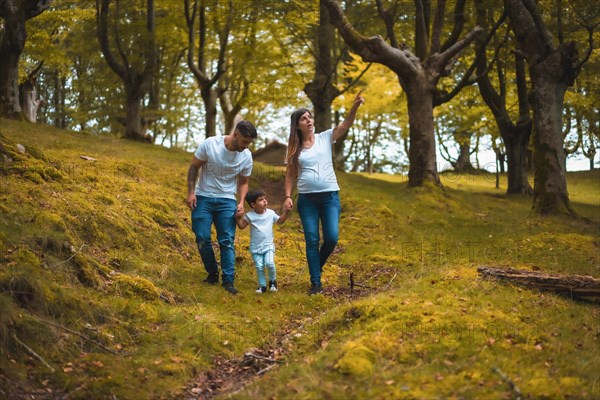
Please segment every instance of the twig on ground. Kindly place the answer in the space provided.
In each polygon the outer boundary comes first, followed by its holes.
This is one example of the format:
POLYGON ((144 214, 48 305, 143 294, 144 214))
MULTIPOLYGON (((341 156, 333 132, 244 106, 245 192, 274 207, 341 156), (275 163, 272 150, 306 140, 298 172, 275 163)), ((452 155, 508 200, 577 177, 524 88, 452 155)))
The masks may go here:
POLYGON ((63 264, 69 261, 77 254, 87 245, 83 244, 80 248, 67 259, 61 262, 55 264, 49 267, 51 269, 63 264))
POLYGON ((396 278, 397 274, 396 272, 388 284, 384 287, 384 290, 387 290, 390 286, 394 279, 396 278))
POLYGON ((32 349, 20 340, 17 337, 13 332, 13 337, 15 341, 26 349, 29 353, 40 361, 54 373, 55 369, 51 366, 38 354, 32 349))
POLYGON ((516 397, 515 399, 518 400, 522 399, 522 394, 520 390, 512 380, 503 372, 500 369, 496 367, 492 367, 492 371, 500 375, 500 376, 509 386, 511 390, 515 393, 516 397))
POLYGON ((356 286, 368 289, 372 289, 372 287, 359 283, 354 280, 354 273, 351 272, 350 275, 349 280, 350 278, 350 289, 353 290, 355 286, 356 286))
POLYGON ((261 374, 265 373, 275 367, 278 364, 273 364, 257 372, 257 375, 263 375, 261 374))
POLYGON ((41 323, 46 324, 62 329, 66 331, 74 334, 92 343, 113 354, 119 355, 119 352, 109 348, 95 340, 88 337, 79 332, 61 325, 53 322, 35 317, 32 316, 33 319, 41 323))
POLYGON ((269 362, 280 363, 281 361, 257 355, 251 352, 247 352, 246 354, 245 352, 245 356, 252 357, 256 359, 267 361, 269 362))

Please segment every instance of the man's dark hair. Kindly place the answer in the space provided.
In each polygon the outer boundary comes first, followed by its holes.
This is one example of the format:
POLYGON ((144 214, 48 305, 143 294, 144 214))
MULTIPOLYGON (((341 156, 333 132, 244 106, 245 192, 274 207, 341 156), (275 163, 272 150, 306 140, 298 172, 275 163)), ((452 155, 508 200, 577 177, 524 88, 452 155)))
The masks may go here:
POLYGON ((258 191, 250 191, 246 194, 245 199, 248 204, 252 207, 252 204, 256 202, 260 197, 265 196, 266 196, 265 192, 261 190, 256 190, 258 191))
POLYGON ((244 120, 242 121, 241 121, 237 124, 235 129, 239 131, 242 135, 243 136, 249 138, 257 138, 257 133, 256 129, 252 123, 248 121, 244 120))

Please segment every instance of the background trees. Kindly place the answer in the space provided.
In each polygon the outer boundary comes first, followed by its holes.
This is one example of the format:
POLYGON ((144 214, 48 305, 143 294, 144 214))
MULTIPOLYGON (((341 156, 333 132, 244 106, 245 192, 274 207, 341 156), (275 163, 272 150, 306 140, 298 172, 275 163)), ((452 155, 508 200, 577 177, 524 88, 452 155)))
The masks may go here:
MULTIPOLYGON (((461 170, 491 169, 489 158, 480 163, 484 150, 507 158, 508 193, 533 193, 528 174, 532 165, 532 150, 536 155, 536 210, 559 213, 569 209, 566 187, 561 181, 567 157, 587 157, 592 168, 600 145, 598 84, 600 65, 597 52, 589 51, 598 40, 598 12, 584 1, 540 1, 535 8, 530 1, 468 0, 445 1, 413 0, 324 0, 273 2, 253 0, 144 0, 54 0, 46 12, 30 19, 11 0, 0 1, 0 63, 19 61, 19 75, 10 68, 1 68, 2 80, 19 83, 32 103, 41 105, 36 118, 41 123, 105 134, 114 133, 133 138, 144 138, 164 145, 189 148, 206 136, 228 132, 239 118, 251 119, 260 128, 262 141, 287 138, 289 114, 293 108, 312 105, 319 131, 333 125, 345 111, 347 101, 358 88, 366 89, 367 105, 346 140, 336 142, 336 167, 349 170, 399 172, 408 170, 410 187, 437 180, 439 168, 461 170), (28 37, 21 55, 15 56, 15 36, 17 21, 26 21, 28 37), (554 202, 546 196, 547 188, 562 188, 552 195, 564 206, 545 206, 554 202), (535 123, 553 126, 552 135, 531 137, 544 130, 535 123), (549 102, 543 95, 564 92, 564 108, 560 96, 549 102), (556 176, 555 180, 543 182, 542 177, 556 176)), ((2 84, 1 104, 4 115, 22 115, 14 83, 2 84)), ((40 11, 50 2, 19 2, 40 11)))
POLYGON ((26 21, 39 15, 50 7, 51 0, 0 0, 0 18, 2 18, 2 28, 0 32, 0 116, 11 118, 18 118, 21 112, 21 106, 19 100, 19 60, 22 52, 25 46, 27 36, 26 25, 26 21))

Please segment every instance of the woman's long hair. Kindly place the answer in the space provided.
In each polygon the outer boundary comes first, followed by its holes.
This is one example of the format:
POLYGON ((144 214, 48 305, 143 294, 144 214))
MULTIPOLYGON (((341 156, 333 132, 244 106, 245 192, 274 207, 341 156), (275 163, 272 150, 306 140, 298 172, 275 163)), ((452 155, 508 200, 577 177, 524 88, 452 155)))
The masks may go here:
POLYGON ((298 159, 301 151, 302 133, 298 128, 298 123, 301 117, 307 112, 312 115, 308 109, 302 108, 296 110, 291 114, 290 129, 290 133, 288 141, 287 153, 285 162, 292 172, 294 177, 298 177, 298 159))

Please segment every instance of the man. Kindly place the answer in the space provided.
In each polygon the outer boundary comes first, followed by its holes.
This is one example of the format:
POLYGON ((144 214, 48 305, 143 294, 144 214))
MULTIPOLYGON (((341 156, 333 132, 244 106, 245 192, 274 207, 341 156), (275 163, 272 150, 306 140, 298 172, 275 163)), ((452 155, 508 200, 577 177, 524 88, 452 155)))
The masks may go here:
POLYGON ((201 258, 208 275, 204 282, 216 285, 219 281, 219 271, 211 240, 211 227, 214 222, 221 255, 222 287, 232 294, 238 294, 234 285, 235 265, 234 243, 236 226, 235 216, 244 213, 244 199, 248 191, 248 183, 253 164, 251 153, 247 148, 257 137, 257 131, 249 121, 241 121, 236 126, 233 132, 226 136, 210 137, 201 144, 195 152, 188 171, 188 186, 187 204, 192 211, 192 226, 201 258), (236 199, 236 192, 239 197, 239 204, 236 199))

